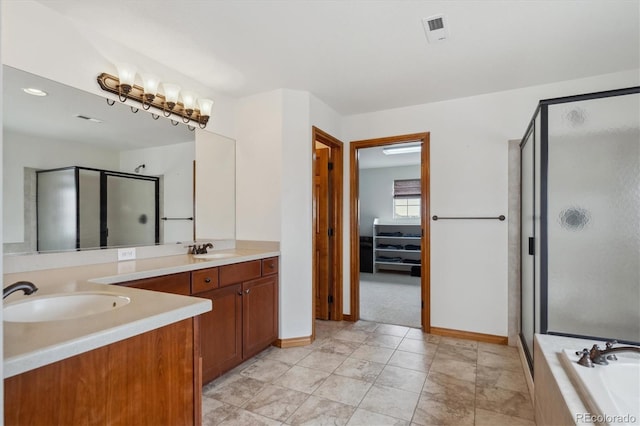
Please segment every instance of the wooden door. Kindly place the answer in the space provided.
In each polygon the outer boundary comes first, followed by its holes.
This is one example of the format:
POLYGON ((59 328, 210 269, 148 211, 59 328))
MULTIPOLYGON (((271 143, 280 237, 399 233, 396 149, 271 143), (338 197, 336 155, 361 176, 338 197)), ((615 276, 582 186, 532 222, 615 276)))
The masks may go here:
POLYGON ((329 156, 330 150, 327 148, 316 149, 314 185, 314 213, 313 211, 315 236, 316 243, 314 260, 316 264, 316 285, 315 304, 316 318, 325 320, 329 319, 329 307, 331 266, 330 249, 330 238, 329 233, 331 220, 330 215, 329 156))
POLYGON ((242 362, 242 291, 241 284, 230 286, 197 294, 196 297, 209 298, 212 302, 212 310, 200 315, 201 354, 202 358, 202 379, 205 384, 242 362))
POLYGON ((246 359, 256 354, 269 346, 277 340, 278 336, 278 275, 269 276, 242 283, 243 335, 243 358, 246 359))

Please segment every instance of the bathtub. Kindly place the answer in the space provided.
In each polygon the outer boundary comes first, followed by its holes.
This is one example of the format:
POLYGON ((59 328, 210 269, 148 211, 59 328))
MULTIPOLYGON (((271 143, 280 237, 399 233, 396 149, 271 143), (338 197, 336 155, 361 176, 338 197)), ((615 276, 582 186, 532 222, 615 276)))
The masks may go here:
MULTIPOLYGON (((585 413, 574 413, 576 424, 631 425, 640 425, 640 355, 636 353, 616 353, 618 361, 610 361, 608 365, 596 365, 592 368, 582 366, 577 363, 580 357, 575 352, 583 347, 566 349, 560 354, 561 362, 571 380, 575 385, 589 412, 585 413)), ((604 343, 598 346, 604 347, 604 343)))

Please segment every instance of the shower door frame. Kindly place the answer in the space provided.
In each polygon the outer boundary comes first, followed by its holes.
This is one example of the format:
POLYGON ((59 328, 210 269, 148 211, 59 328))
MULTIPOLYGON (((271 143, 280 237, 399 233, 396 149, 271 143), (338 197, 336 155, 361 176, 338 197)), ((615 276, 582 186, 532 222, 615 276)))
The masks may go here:
POLYGON ((100 247, 107 247, 108 237, 108 201, 107 180, 108 176, 150 181, 154 182, 154 213, 155 217, 154 230, 154 241, 156 245, 160 242, 160 220, 159 197, 159 178, 157 177, 140 175, 127 173, 103 170, 98 170, 100 173, 100 247))
MULTIPOLYGON (((520 145, 521 152, 530 133, 535 131, 536 120, 540 119, 540 161, 539 168, 536 168, 534 152, 534 175, 537 171, 540 175, 540 223, 539 236, 533 235, 539 238, 540 255, 540 271, 536 270, 534 261, 534 292, 535 290, 535 274, 539 272, 540 296, 539 310, 537 310, 534 302, 534 328, 536 315, 539 315, 540 323, 540 329, 539 333, 578 338, 598 340, 604 336, 589 336, 548 330, 548 177, 549 153, 548 120, 549 106, 553 105, 635 94, 640 94, 640 86, 547 99, 539 101, 538 105, 528 126, 520 145)), ((521 314, 519 336, 531 369, 533 371, 532 354, 533 348, 528 348, 522 332, 522 316, 521 314)), ((521 222, 520 250, 522 251, 523 238, 521 222)), ((522 267, 523 259, 521 258, 520 282, 522 290, 522 267)), ((620 341, 624 343, 639 343, 628 341, 620 341)), ((521 290, 520 301, 522 306, 522 294, 521 290)), ((534 185, 534 198, 536 189, 534 185)))

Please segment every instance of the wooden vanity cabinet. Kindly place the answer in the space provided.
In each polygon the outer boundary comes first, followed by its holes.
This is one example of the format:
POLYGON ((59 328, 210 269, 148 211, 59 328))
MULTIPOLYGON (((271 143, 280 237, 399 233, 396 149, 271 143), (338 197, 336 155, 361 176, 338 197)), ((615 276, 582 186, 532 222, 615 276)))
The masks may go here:
POLYGON ((243 333, 243 359, 247 359, 255 355, 275 342, 278 336, 278 279, 277 275, 268 275, 268 276, 242 283, 243 333))
POLYGON ((212 301, 212 310, 200 316, 201 334, 202 378, 203 383, 207 383, 242 362, 243 358, 242 347, 242 309, 241 284, 196 294, 193 296, 207 298, 212 301))
POLYGON ((212 311, 201 315, 201 340, 203 383, 207 383, 273 344, 278 337, 278 278, 277 271, 278 257, 268 259, 271 267, 262 268, 266 259, 219 266, 219 289, 193 294, 197 297, 205 297, 212 300, 213 307, 212 311))
POLYGON ((199 342, 197 320, 190 318, 47 365, 4 379, 4 425, 132 425, 136 424, 159 425, 199 425, 201 421, 201 388, 199 368, 199 351, 193 346, 199 342))
POLYGON ((212 303, 212 310, 199 316, 200 350, 202 361, 202 382, 207 383, 273 344, 278 338, 278 256, 265 259, 243 262, 170 275, 127 282, 121 285, 211 299, 212 303))

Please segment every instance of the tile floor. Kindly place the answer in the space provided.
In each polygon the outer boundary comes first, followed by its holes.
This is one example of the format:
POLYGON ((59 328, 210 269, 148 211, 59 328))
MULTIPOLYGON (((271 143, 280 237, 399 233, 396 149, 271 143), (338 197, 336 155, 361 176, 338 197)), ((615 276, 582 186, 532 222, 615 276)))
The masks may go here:
POLYGON ((316 326, 316 341, 310 346, 285 349, 272 347, 207 385, 203 390, 203 425, 369 425, 534 425, 533 410, 516 348, 424 334, 419 329, 362 321, 355 323, 317 321, 316 326))

